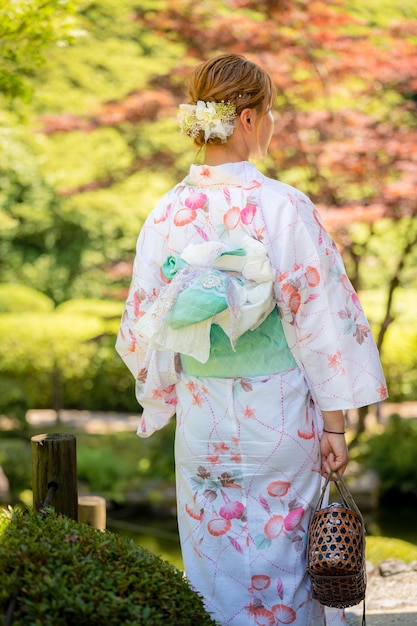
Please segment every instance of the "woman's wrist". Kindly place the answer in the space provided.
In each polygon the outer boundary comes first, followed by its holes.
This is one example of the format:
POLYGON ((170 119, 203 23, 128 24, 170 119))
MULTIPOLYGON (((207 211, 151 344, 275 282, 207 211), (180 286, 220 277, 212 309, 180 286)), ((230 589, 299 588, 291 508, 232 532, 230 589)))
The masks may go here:
POLYGON ((341 435, 345 435, 345 430, 341 431, 335 431, 324 428, 323 427, 323 432, 327 433, 328 434, 341 435))
POLYGON ((324 425, 323 426, 323 431, 329 434, 334 434, 345 435, 345 424, 344 415, 342 410, 337 410, 335 411, 322 411, 324 425))

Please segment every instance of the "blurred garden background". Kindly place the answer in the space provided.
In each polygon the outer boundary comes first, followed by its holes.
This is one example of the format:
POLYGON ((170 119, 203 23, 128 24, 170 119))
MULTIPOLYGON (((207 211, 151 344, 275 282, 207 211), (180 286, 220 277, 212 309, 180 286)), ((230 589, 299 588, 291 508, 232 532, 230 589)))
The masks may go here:
MULTIPOLYGON (((31 502, 30 436, 41 431, 77 433, 79 489, 106 496, 116 519, 118 511, 140 505, 143 514, 155 513, 161 524, 152 549, 165 554, 164 541, 178 543, 172 522, 174 502, 173 425, 148 440, 139 440, 130 426, 109 432, 90 432, 82 416, 100 414, 125 419, 139 414, 132 377, 113 349, 130 277, 136 239, 145 218, 161 195, 182 178, 198 156, 189 139, 179 134, 176 119, 177 105, 184 101, 184 79, 195 64, 223 51, 240 53, 266 67, 278 87, 275 132, 267 160, 257 164, 265 174, 296 186, 312 198, 341 251, 351 279, 359 293, 380 350, 390 393, 390 405, 348 416, 352 462, 377 476, 377 507, 387 506, 383 517, 374 516, 369 533, 404 540, 394 547, 415 560, 417 499, 417 361, 417 9, 415 0, 199 0, 3 0, 0 10, 0 461, 3 478, 3 503, 31 502), (47 425, 27 418, 41 408, 54 418, 47 425), (398 502, 405 503, 415 517, 405 516, 409 523, 399 525, 398 502), (72 410, 70 422, 62 418, 72 410)), ((117 529, 129 532, 132 523, 119 518, 117 529)))

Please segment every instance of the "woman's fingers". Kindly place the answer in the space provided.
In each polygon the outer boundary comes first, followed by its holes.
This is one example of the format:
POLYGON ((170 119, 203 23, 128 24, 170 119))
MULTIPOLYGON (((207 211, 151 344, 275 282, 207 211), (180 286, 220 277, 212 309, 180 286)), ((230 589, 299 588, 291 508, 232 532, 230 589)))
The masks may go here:
POLYGON ((337 471, 341 474, 343 474, 346 468, 349 458, 346 442, 344 436, 331 434, 327 433, 323 433, 322 438, 320 443, 322 459, 322 474, 327 476, 330 471, 337 471))

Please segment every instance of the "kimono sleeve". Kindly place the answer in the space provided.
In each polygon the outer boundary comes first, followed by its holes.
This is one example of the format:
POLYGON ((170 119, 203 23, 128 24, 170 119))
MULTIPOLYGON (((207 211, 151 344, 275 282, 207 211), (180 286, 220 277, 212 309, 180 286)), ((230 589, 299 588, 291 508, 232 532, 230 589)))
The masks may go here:
POLYGON ((176 370, 177 356, 174 352, 157 351, 149 347, 147 340, 139 335, 136 329, 137 320, 146 312, 156 299, 164 282, 161 272, 161 266, 167 255, 166 238, 162 227, 155 228, 155 219, 151 213, 144 225, 138 239, 131 283, 124 309, 116 342, 116 350, 135 378, 135 389, 136 397, 143 409, 141 420, 137 433, 141 437, 148 437, 166 424, 174 414, 176 409, 176 394, 175 385, 178 380, 178 374, 176 370))
POLYGON ((378 352, 370 327, 355 291, 348 277, 341 257, 335 245, 321 223, 315 207, 312 212, 297 220, 291 227, 291 258, 286 258, 286 268, 279 273, 276 288, 276 296, 287 341, 292 352, 308 383, 312 396, 321 410, 345 410, 371 404, 384 400, 387 396, 386 384, 378 352))

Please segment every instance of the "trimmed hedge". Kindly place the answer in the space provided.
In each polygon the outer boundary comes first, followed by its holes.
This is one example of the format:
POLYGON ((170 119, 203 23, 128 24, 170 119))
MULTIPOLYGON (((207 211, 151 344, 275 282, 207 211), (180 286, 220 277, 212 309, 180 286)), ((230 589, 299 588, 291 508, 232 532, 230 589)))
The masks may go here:
POLYGON ((83 626, 160 626, 164 625, 188 626, 192 624, 207 626, 215 624, 204 609, 201 598, 191 589, 182 572, 128 539, 109 532, 102 532, 55 514, 52 508, 39 515, 33 510, 24 512, 0 512, 0 618, 2 623, 6 623, 6 615, 10 605, 14 603, 13 626, 25 626, 39 624, 46 626, 67 626, 71 624, 83 626))
POLYGON ((139 412, 140 408, 135 398, 133 378, 116 352, 114 346, 120 319, 118 312, 121 308, 120 303, 111 303, 92 304, 92 309, 98 312, 94 315, 85 310, 77 313, 77 306, 59 308, 51 312, 40 313, 0 314, 0 335, 2 339, 0 347, 0 412, 22 418, 29 408, 69 408, 109 411, 139 412))
POLYGON ((42 312, 51 312, 54 308, 54 302, 44 294, 27 286, 18 284, 0 283, 0 313, 42 312))
POLYGON ((72 299, 57 306, 56 311, 61 314, 73 315, 72 314, 78 315, 82 314, 94 317, 98 317, 104 320, 111 320, 116 321, 118 327, 123 310, 123 303, 111 300, 89 299, 72 299))

